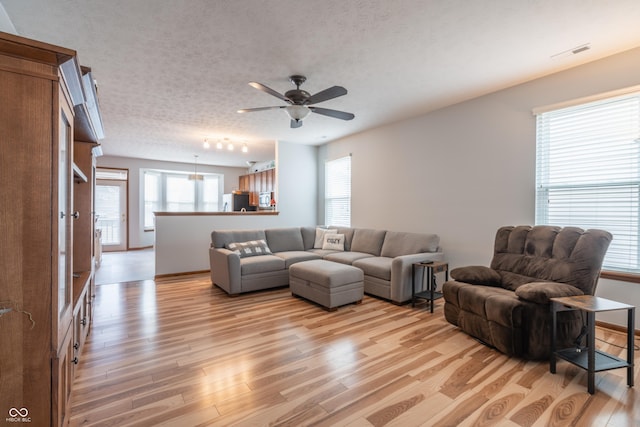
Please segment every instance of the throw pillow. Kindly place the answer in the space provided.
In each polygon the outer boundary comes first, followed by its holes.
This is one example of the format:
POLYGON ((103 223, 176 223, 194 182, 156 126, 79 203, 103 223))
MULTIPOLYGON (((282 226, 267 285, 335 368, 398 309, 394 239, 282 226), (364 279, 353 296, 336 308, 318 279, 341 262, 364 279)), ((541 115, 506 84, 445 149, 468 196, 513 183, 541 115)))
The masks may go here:
POLYGON ((314 249, 322 249, 324 241, 324 235, 328 233, 331 234, 335 234, 337 233, 337 229, 333 229, 319 228, 320 227, 316 228, 316 235, 314 245, 314 249))
POLYGON ((261 239, 262 240, 256 240, 244 242, 233 243, 227 244, 227 249, 231 250, 238 254, 241 258, 254 256, 261 255, 271 254, 272 253, 267 244, 265 240, 261 239))
POLYGON ((324 241, 321 249, 327 250, 331 250, 344 251, 344 247, 345 235, 343 234, 330 234, 326 233, 324 236, 324 241))

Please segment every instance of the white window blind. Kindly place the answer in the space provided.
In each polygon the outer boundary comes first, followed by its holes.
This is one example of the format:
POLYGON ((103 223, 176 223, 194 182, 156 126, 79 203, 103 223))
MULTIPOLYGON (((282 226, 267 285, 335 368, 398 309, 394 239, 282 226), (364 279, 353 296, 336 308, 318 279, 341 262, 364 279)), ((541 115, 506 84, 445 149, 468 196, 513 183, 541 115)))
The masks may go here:
POLYGON ((613 239, 604 261, 604 269, 640 273, 639 239, 640 171, 640 92, 545 112, 537 114, 536 205, 536 223, 552 225, 603 229, 612 233, 613 239))
POLYGON ((325 162, 325 221, 327 225, 350 227, 351 211, 351 156, 325 162))

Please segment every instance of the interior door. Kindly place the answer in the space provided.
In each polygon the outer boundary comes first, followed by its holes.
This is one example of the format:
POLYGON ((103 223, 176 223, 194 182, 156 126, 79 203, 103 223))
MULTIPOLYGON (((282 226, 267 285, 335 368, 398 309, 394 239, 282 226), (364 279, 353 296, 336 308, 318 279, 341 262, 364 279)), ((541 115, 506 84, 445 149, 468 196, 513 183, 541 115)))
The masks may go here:
POLYGON ((95 203, 95 209, 97 218, 96 225, 96 229, 101 229, 102 243, 102 247, 103 251, 127 251, 127 230, 128 226, 127 203, 127 182, 118 180, 97 180, 96 184, 95 203))

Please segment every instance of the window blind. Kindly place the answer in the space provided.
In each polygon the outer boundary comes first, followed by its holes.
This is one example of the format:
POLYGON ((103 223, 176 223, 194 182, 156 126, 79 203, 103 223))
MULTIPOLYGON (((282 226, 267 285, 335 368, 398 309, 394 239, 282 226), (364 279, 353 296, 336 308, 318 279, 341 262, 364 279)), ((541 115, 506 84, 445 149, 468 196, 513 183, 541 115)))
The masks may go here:
POLYGON ((640 171, 640 92, 545 112, 537 115, 536 194, 536 223, 552 225, 604 229, 613 234, 613 240, 605 258, 603 268, 613 270, 640 273, 639 239, 640 171))
POLYGON ((351 155, 337 159, 325 162, 325 221, 327 225, 350 227, 351 209, 351 155))

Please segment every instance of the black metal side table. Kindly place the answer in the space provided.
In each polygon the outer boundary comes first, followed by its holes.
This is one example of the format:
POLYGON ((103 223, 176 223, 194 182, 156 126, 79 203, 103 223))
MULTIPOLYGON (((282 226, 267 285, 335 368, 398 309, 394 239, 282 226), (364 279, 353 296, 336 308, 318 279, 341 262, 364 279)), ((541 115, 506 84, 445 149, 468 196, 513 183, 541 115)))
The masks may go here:
POLYGON ((437 299, 442 298, 443 294, 437 291, 436 273, 445 272, 445 281, 448 281, 448 263, 440 261, 426 261, 412 264, 412 307, 415 307, 416 300, 423 299, 430 302, 430 312, 434 313, 434 301, 437 299), (423 279, 419 290, 416 289, 416 273, 420 268, 424 269, 423 279), (424 280, 425 276, 428 280, 426 290, 424 286, 424 280))
POLYGON ((621 368, 627 368, 627 385, 631 387, 634 385, 634 325, 635 307, 630 305, 590 295, 579 295, 581 296, 550 298, 552 318, 550 369, 551 374, 556 372, 556 358, 560 358, 586 370, 588 375, 588 392, 593 395, 595 391, 595 372, 621 368), (602 311, 627 310, 627 361, 595 348, 595 314, 602 311), (557 312, 579 310, 587 313, 587 349, 583 350, 575 348, 561 349, 556 349, 557 312))

